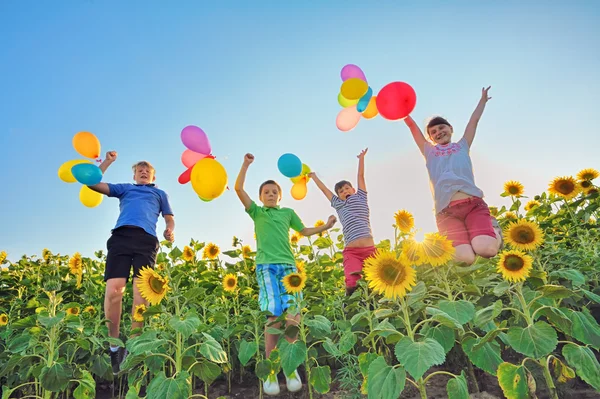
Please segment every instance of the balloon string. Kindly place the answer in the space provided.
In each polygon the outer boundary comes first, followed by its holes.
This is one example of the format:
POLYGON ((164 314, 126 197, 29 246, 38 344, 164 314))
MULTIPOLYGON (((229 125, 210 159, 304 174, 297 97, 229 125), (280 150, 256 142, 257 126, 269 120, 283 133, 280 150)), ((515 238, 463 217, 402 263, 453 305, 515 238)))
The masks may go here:
POLYGON ((101 158, 97 158, 96 161, 97 163, 101 163, 102 161, 102 159, 101 158))

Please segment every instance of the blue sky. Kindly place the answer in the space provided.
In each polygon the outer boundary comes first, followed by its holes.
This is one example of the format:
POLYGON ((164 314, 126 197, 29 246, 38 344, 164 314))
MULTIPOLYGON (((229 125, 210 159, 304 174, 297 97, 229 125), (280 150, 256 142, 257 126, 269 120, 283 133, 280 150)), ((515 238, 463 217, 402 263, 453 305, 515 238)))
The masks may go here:
POLYGON ((0 144, 0 167, 2 223, 0 246, 14 261, 24 254, 40 254, 44 247, 64 255, 80 251, 85 257, 104 247, 118 216, 118 200, 106 198, 98 208, 88 209, 78 202, 78 185, 60 182, 56 170, 65 161, 78 158, 70 142, 77 131, 90 130, 101 140, 102 152, 117 150, 120 159, 105 173, 104 182, 131 182, 131 164, 146 158, 157 168, 157 184, 169 193, 176 216, 176 244, 182 248, 191 237, 229 247, 234 234, 254 247, 251 222, 232 189, 210 204, 199 201, 189 184, 182 187, 176 179, 184 169, 179 157, 185 148, 178 137, 182 128, 191 124, 202 127, 209 136, 214 153, 227 170, 232 188, 245 152, 256 154, 245 188, 255 199, 259 183, 272 177, 282 183, 285 196, 281 205, 293 207, 308 226, 334 212, 313 183, 304 201, 290 199, 291 183, 278 172, 276 162, 281 153, 294 152, 331 186, 340 179, 355 179, 358 152, 369 146, 366 171, 375 239, 392 238, 392 214, 403 207, 414 213, 417 226, 426 232, 436 230, 425 165, 404 123, 381 119, 362 120, 354 130, 344 134, 335 128, 341 67, 351 62, 362 67, 375 93, 392 81, 407 81, 417 92, 417 104, 412 116, 420 123, 432 114, 446 115, 460 136, 484 86, 492 85, 490 100, 471 150, 476 179, 491 206, 508 203, 500 196, 504 180, 519 179, 530 196, 542 192, 555 175, 572 175, 584 167, 600 167, 597 154, 600 53, 600 2, 528 1, 478 2, 406 1, 401 2, 327 1, 317 6, 295 2, 215 2, 181 1, 176 4, 160 1, 77 1, 43 2, 8 0, 0 3, 0 144))

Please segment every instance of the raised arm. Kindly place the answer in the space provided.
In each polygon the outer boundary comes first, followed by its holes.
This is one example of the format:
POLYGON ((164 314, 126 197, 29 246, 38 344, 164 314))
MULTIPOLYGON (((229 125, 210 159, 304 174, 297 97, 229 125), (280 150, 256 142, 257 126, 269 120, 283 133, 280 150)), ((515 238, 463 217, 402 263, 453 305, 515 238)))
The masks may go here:
POLYGON ((174 216, 172 215, 164 215, 165 223, 166 221, 166 226, 165 230, 163 234, 164 238, 169 241, 172 242, 174 241, 174 231, 175 225, 174 216))
POLYGON ((474 139, 478 123, 485 109, 487 101, 491 99, 491 97, 488 97, 488 92, 491 87, 490 85, 486 88, 482 88, 482 92, 480 100, 469 121, 465 130, 464 137, 466 139, 469 146, 470 147, 474 139))
POLYGON ((308 176, 313 179, 315 183, 318 187, 320 189, 330 202, 331 202, 333 195, 334 195, 327 187, 317 176, 314 172, 309 172, 308 176))
POLYGON ((426 140, 421 130, 416 123, 410 116, 409 116, 404 119, 405 124, 409 127, 414 140, 422 154, 424 154, 424 149, 426 140))
POLYGON ((244 189, 244 185, 247 171, 249 166, 254 160, 254 156, 248 153, 244 157, 244 161, 241 168, 235 183, 235 190, 238 197, 244 206, 246 210, 250 209, 252 203, 251 199, 244 189))
MULTIPOLYGON (((117 158, 117 151, 108 151, 106 155, 105 159, 99 166, 103 174, 105 173, 108 168, 117 158)), ((87 186, 92 190, 105 195, 109 195, 110 192, 109 187, 106 183, 102 182, 92 186, 87 186)))
POLYGON ((358 172, 357 180, 358 182, 358 188, 366 192, 366 185, 364 173, 364 158, 369 148, 365 148, 367 149, 362 150, 360 154, 356 157, 359 159, 358 172))
POLYGON ((327 223, 321 226, 317 227, 306 227, 299 232, 304 236, 309 236, 320 233, 331 228, 335 224, 337 220, 335 216, 331 215, 328 219, 327 223))

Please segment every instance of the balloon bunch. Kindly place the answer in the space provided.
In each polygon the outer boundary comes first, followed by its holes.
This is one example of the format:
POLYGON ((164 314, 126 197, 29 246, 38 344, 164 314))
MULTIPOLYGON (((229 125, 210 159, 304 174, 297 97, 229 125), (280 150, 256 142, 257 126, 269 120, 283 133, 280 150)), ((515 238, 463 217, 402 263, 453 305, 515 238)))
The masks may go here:
POLYGON ((373 90, 368 84, 364 73, 357 65, 349 64, 342 67, 341 74, 342 83, 338 97, 338 102, 344 108, 337 114, 336 125, 339 130, 346 132, 355 128, 362 116, 366 119, 371 119, 380 114, 384 118, 390 120, 404 119, 413 111, 416 104, 416 93, 411 86, 403 82, 393 82, 383 87, 377 95, 373 95, 373 90))
MULTIPOLYGON (((92 190, 87 187, 101 182, 103 174, 99 167, 95 165, 92 161, 84 159, 76 159, 65 162, 58 168, 58 175, 61 180, 67 183, 73 183, 78 182, 82 184, 79 195, 80 202, 85 206, 92 208, 97 206, 103 201, 103 195, 92 190)), ((96 162, 100 162, 99 156, 101 147, 99 141, 95 135, 89 132, 78 132, 73 138, 72 143, 76 151, 82 156, 96 160, 96 162)))
POLYGON ((285 176, 289 178, 293 184, 291 191, 291 195, 295 200, 300 200, 304 199, 307 193, 307 184, 310 179, 308 175, 311 171, 310 167, 302 163, 300 159, 295 155, 290 153, 286 153, 279 158, 277 163, 279 171, 285 176))
POLYGON ((180 184, 185 184, 191 181, 192 187, 200 199, 205 202, 209 202, 218 197, 224 192, 227 186, 227 174, 225 169, 215 158, 212 154, 211 146, 208 138, 205 132, 201 128, 191 125, 184 128, 181 132, 181 140, 187 149, 182 153, 181 160, 187 170, 180 175, 178 179, 180 184))

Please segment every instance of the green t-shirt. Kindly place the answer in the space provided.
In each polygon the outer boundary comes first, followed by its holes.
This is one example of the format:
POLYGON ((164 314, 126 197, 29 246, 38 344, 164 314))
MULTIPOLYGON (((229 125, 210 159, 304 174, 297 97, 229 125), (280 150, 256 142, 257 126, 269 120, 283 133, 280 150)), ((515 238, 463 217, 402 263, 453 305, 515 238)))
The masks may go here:
POLYGON ((256 264, 288 264, 295 265, 295 258, 292 251, 289 236, 289 229, 291 228, 298 232, 306 228, 298 216, 291 208, 269 207, 260 207, 253 201, 249 209, 246 211, 253 220, 255 224, 255 229, 257 244, 256 264))

